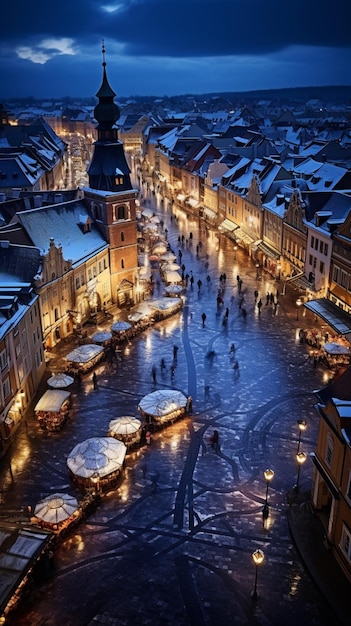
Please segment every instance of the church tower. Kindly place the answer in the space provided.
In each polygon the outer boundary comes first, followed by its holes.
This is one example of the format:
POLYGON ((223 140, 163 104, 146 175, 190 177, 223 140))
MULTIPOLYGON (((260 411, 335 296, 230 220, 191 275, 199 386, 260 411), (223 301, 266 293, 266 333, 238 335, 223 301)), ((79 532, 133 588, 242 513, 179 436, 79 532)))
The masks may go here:
POLYGON ((137 243, 136 206, 135 201, 138 191, 131 186, 130 171, 124 152, 123 144, 118 138, 118 131, 115 125, 120 116, 120 110, 114 101, 115 93, 110 86, 107 78, 104 43, 102 47, 103 63, 103 74, 101 86, 96 95, 98 102, 94 110, 94 116, 97 122, 97 128, 98 138, 94 145, 94 153, 88 170, 89 182, 89 188, 84 190, 84 195, 90 206, 91 212, 99 228, 109 245, 112 301, 121 308, 135 304, 138 300, 138 266, 137 243))

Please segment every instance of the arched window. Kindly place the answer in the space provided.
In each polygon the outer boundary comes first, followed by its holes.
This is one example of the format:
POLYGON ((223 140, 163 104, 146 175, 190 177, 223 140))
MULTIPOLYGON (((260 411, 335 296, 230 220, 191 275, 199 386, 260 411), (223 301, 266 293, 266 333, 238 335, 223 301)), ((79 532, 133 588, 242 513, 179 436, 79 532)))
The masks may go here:
POLYGON ((124 269, 124 259, 121 259, 121 268, 124 269))
POLYGON ((124 242, 125 240, 125 236, 123 230, 121 233, 121 241, 124 242))
POLYGON ((125 207, 124 205, 120 205, 119 207, 118 205, 118 220, 124 220, 125 218, 125 207))

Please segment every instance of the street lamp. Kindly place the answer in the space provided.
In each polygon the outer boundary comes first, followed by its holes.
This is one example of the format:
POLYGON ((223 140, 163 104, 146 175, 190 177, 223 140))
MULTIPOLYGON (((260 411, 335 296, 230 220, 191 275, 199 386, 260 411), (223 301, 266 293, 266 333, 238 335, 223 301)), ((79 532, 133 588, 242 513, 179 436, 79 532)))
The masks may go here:
POLYGON ((305 462, 307 458, 307 457, 306 453, 302 452, 300 452, 296 454, 296 458, 298 465, 298 469, 296 485, 293 487, 297 494, 299 491, 299 487, 300 473, 301 467, 305 462))
POLYGON ((299 308, 303 303, 303 302, 301 298, 298 298, 296 301, 296 320, 300 319, 299 318, 299 308))
POLYGON ((266 481, 266 486, 265 503, 263 509, 263 526, 264 524, 266 519, 268 518, 269 512, 268 498, 269 484, 273 478, 274 476, 274 471, 271 469, 266 469, 264 472, 264 477, 266 481))
POLYGON ((257 591, 258 567, 263 563, 264 559, 264 554, 262 550, 258 549, 252 553, 252 557, 255 567, 255 578, 254 589, 252 595, 252 600, 256 601, 258 596, 257 591))
POLYGON ((297 451, 297 455, 300 451, 301 437, 303 431, 305 431, 307 427, 307 422, 304 420, 297 420, 297 424, 299 429, 299 433, 297 451))

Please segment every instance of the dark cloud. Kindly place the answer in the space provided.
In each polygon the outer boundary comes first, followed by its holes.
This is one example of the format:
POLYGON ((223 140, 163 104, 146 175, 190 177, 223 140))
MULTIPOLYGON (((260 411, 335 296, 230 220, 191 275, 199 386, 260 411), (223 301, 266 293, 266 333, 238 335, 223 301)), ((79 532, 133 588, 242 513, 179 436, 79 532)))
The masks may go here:
POLYGON ((136 56, 200 57, 206 56, 251 55, 277 51, 293 45, 332 47, 350 47, 351 2, 347 0, 297 0, 288 3, 281 0, 177 0, 108 0, 104 2, 93 0, 61 0, 55 9, 47 0, 36 0, 35 7, 26 0, 20 0, 7 4, 7 20, 1 19, 0 34, 3 45, 28 44, 41 37, 71 37, 83 47, 102 37, 113 39, 125 46, 125 54, 136 56), (103 11, 102 6, 120 5, 120 9, 114 12, 103 11))

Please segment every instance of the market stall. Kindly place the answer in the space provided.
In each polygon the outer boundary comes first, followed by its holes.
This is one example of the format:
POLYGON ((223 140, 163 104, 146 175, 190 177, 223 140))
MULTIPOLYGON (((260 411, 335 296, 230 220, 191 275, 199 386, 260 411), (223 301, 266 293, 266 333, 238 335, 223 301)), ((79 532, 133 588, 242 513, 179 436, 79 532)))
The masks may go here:
POLYGON ((65 493, 55 493, 41 500, 35 507, 33 517, 31 518, 31 522, 56 533, 60 533, 71 525, 79 520, 81 516, 81 511, 77 499, 65 493))
POLYGON ((71 394, 67 391, 56 389, 49 389, 44 394, 36 405, 34 410, 41 427, 46 430, 51 431, 57 431, 61 430, 69 415, 70 399, 71 394))
POLYGON ((187 398, 182 392, 172 389, 164 389, 160 390, 157 390, 145 396, 140 402, 138 408, 145 421, 150 424, 163 425, 167 423, 171 423, 183 416, 190 410, 191 398, 187 398))
POLYGON ((112 437, 97 437, 90 438, 76 445, 68 456, 67 461, 68 470, 73 479, 83 488, 99 493, 116 486, 123 472, 125 457, 127 448, 124 443, 112 437))
POLYGON ((159 321, 165 319, 170 316, 181 310, 183 304, 183 300, 178 297, 175 298, 169 297, 165 298, 161 298, 148 302, 149 306, 153 311, 153 316, 155 321, 159 321))
POLYGON ((65 388, 69 386, 74 383, 74 378, 64 373, 54 373, 47 381, 48 385, 53 388, 65 388))
POLYGON ((95 344, 84 344, 71 351, 66 357, 67 362, 68 360, 69 366, 69 371, 75 374, 78 372, 83 373, 87 372, 95 366, 104 356, 104 351, 103 347, 95 344))
POLYGON ((122 441, 126 446, 128 450, 140 443, 140 441, 142 430, 142 424, 140 420, 134 417, 130 416, 122 416, 109 422, 109 430, 108 435, 122 441))
POLYGON ((112 337, 112 333, 108 331, 102 330, 103 331, 98 331, 94 333, 92 337, 92 341, 97 344, 99 344, 105 346, 109 345, 112 337))

